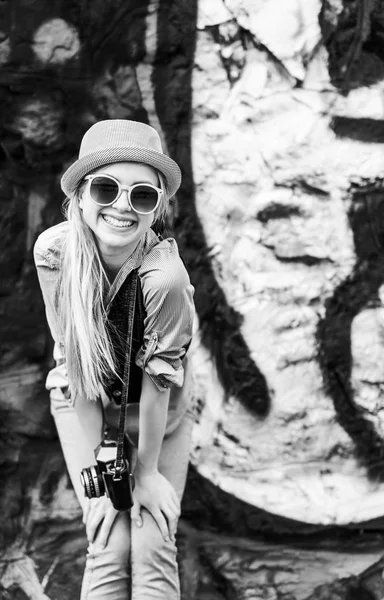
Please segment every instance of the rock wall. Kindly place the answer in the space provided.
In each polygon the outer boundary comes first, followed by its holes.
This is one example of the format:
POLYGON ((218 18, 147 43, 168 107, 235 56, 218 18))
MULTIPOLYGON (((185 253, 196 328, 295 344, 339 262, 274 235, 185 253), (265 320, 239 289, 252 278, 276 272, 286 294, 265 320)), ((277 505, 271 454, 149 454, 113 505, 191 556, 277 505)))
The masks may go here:
POLYGON ((199 407, 190 471, 179 534, 183 600, 283 598, 287 600, 379 600, 384 593, 382 577, 384 491, 382 470, 383 440, 383 219, 383 99, 382 2, 335 0, 203 0, 199 4, 182 0, 83 2, 4 0, 0 5, 0 172, 1 214, 0 257, 3 289, 0 301, 0 383, 2 487, 1 596, 5 599, 70 599, 79 593, 85 541, 79 509, 67 478, 50 415, 43 379, 51 363, 51 344, 31 257, 31 248, 40 231, 61 219, 60 173, 74 158, 83 131, 97 119, 112 117, 141 119, 160 129, 165 148, 182 166, 183 184, 170 218, 195 288, 199 325, 192 349, 199 407))
MULTIPOLYGON (((196 189, 196 211, 203 228, 215 278, 228 303, 239 315, 238 331, 245 341, 249 358, 264 377, 267 386, 260 390, 260 377, 246 369, 247 392, 223 388, 228 397, 219 410, 215 406, 211 436, 197 433, 199 453, 195 461, 200 472, 231 494, 274 513, 311 523, 344 524, 381 517, 384 497, 382 484, 383 418, 381 385, 383 348, 381 338, 383 269, 382 264, 382 201, 383 147, 377 132, 382 114, 382 78, 376 68, 374 80, 363 72, 360 64, 337 84, 327 73, 331 56, 340 57, 331 35, 325 45, 322 31, 329 22, 319 19, 321 4, 317 2, 277 2, 207 3, 199 16, 193 87, 192 159, 196 189)), ((207 419, 212 422, 211 403, 206 403, 207 419)), ((343 72, 339 64, 328 69, 336 80, 336 68, 343 72)), ((368 68, 361 54, 362 67, 368 68)), ((201 421, 205 422, 204 406, 201 421)))

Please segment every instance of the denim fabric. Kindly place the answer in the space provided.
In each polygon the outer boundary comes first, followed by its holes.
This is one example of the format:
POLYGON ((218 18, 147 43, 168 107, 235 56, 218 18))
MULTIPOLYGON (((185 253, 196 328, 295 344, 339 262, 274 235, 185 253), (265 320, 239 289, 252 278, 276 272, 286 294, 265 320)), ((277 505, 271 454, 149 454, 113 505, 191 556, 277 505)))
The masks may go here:
MULTIPOLYGON (((124 378, 124 372, 127 352, 126 343, 128 332, 128 321, 127 308, 131 292, 133 275, 136 275, 136 269, 129 274, 117 293, 109 307, 108 314, 107 325, 112 343, 114 348, 116 363, 116 370, 117 376, 111 377, 104 385, 107 395, 113 399, 115 403, 120 405, 123 391, 123 387, 122 382, 124 378)), ((143 301, 143 295, 140 283, 136 288, 136 296, 133 323, 132 326, 132 339, 130 363, 130 371, 128 395, 128 402, 132 403, 140 401, 143 371, 135 362, 136 356, 143 342, 144 328, 144 321, 146 317, 145 307, 143 301)))
MULTIPOLYGON (((143 514, 143 526, 139 528, 131 523, 129 514, 125 512, 119 513, 112 528, 108 543, 104 551, 99 547, 97 537, 88 549, 81 595, 81 600, 180 600, 178 573, 176 559, 176 548, 173 542, 165 542, 152 516, 144 509, 143 514)), ((68 402, 59 387, 51 390, 51 411, 55 421, 69 473, 80 504, 84 507, 86 501, 79 478, 81 469, 95 463, 94 453, 78 417, 75 407, 68 402)), ((173 485, 180 499, 184 489, 189 457, 193 419, 193 411, 188 409, 175 429, 164 438, 159 461, 159 470, 173 485)))

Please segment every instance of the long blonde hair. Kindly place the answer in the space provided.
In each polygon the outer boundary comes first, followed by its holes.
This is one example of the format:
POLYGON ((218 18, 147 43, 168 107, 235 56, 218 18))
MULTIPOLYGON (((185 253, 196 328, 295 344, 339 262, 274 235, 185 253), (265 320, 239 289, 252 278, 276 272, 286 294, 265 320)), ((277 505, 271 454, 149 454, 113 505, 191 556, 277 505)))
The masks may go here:
MULTIPOLYGON (((70 392, 73 398, 77 396, 95 400, 99 395, 106 378, 116 374, 114 350, 107 327, 107 317, 104 301, 109 281, 97 247, 94 234, 85 221, 79 203, 80 196, 84 187, 83 181, 72 197, 67 199, 64 208, 65 215, 68 221, 68 234, 63 244, 61 259, 61 273, 59 290, 57 299, 59 319, 63 334, 70 392)), ((156 171, 163 192, 160 206, 156 211, 153 225, 164 220, 168 204, 169 197, 163 176, 156 171)))

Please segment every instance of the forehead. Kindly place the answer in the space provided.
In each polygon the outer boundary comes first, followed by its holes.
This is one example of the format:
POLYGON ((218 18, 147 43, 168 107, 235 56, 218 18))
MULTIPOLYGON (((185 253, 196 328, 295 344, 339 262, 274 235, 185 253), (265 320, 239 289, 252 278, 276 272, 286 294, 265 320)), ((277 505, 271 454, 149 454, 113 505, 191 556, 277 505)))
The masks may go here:
POLYGON ((93 174, 100 173, 111 175, 117 178, 122 183, 132 184, 138 182, 148 182, 157 185, 159 182, 157 174, 154 168, 146 164, 133 162, 118 162, 103 166, 93 171, 93 174))

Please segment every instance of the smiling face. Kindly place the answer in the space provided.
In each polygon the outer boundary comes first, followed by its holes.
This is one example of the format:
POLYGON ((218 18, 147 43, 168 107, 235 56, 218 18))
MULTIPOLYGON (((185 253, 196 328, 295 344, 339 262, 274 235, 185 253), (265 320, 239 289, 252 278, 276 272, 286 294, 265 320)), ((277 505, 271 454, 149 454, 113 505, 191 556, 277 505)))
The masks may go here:
MULTIPOLYGON (((84 220, 94 233, 101 256, 107 264, 114 265, 119 262, 123 263, 133 252, 138 242, 151 226, 154 220, 154 213, 147 215, 138 214, 131 209, 128 199, 128 192, 124 189, 119 198, 110 206, 99 206, 92 201, 89 191, 90 186, 88 181, 83 187, 80 196, 79 205, 82 211, 84 220)), ((92 173, 113 175, 122 185, 131 186, 137 183, 149 183, 159 187, 159 179, 156 172, 152 167, 140 163, 128 162, 122 162, 103 166, 92 173)))

